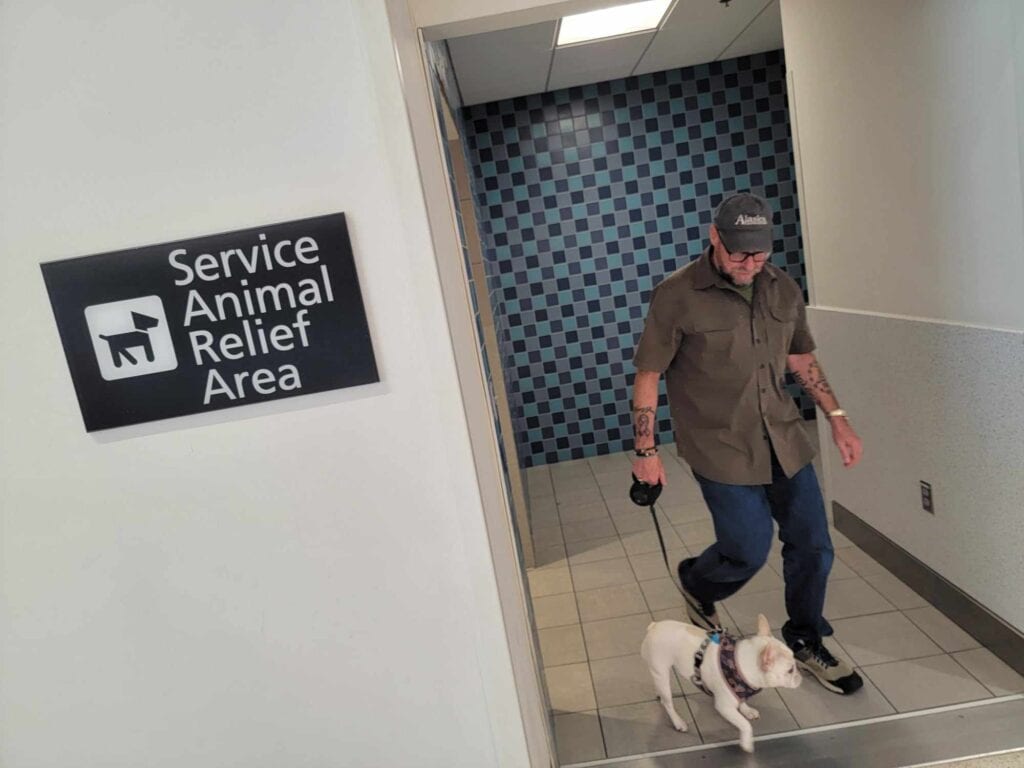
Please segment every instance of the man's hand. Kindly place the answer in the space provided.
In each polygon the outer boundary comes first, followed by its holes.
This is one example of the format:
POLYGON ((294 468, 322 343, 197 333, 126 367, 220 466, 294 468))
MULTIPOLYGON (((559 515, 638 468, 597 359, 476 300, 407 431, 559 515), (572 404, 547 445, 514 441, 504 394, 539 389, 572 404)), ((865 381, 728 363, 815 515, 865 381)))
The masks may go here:
POLYGON ((634 458, 633 465, 633 473, 637 479, 650 485, 656 485, 658 484, 667 485, 667 481, 663 464, 659 456, 656 454, 652 456, 643 458, 638 457, 634 458))
POLYGON ((840 453, 844 466, 850 468, 856 465, 860 460, 863 453, 863 444, 861 440, 845 417, 837 416, 830 420, 832 428, 833 439, 840 453))

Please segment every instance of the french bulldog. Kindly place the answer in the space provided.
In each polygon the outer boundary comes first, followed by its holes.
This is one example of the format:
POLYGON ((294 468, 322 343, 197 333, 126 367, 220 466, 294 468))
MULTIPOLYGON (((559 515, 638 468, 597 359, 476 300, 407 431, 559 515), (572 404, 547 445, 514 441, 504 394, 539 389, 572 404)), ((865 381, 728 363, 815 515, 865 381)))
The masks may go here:
MULTIPOLYGON (((688 730, 687 724, 680 718, 673 705, 671 686, 671 671, 673 667, 683 678, 690 679, 694 675, 695 655, 709 633, 691 624, 663 619, 649 625, 641 647, 641 655, 647 664, 658 696, 674 727, 683 732, 688 730)), ((757 635, 735 641, 735 667, 741 682, 754 689, 773 688, 798 688, 803 677, 796 666, 793 653, 784 643, 772 636, 767 618, 759 614, 757 635)), ((743 697, 736 694, 726 678, 720 662, 722 645, 711 641, 707 646, 700 667, 701 678, 705 687, 713 695, 715 710, 740 730, 740 748, 749 753, 754 751, 753 729, 749 721, 759 718, 759 712, 747 704, 743 697)))

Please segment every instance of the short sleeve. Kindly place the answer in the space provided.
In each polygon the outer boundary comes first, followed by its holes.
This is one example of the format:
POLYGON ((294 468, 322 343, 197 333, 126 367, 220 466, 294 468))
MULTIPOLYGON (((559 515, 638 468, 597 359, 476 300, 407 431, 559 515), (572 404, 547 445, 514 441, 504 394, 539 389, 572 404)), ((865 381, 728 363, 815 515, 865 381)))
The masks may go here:
POLYGON ((816 350, 816 345, 807 323, 806 310, 806 306, 800 300, 796 324, 788 353, 792 355, 801 354, 807 354, 816 350))
POLYGON ((682 338, 677 309, 670 300, 668 292, 660 290, 664 284, 659 284, 652 293, 644 329, 637 345, 633 360, 636 370, 663 372, 669 367, 679 348, 682 338))

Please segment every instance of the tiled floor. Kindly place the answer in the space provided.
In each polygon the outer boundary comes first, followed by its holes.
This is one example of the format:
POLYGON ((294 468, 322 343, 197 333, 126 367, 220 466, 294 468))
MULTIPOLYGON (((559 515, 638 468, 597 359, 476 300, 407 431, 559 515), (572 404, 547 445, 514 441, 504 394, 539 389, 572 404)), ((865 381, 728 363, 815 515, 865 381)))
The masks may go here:
MULTIPOLYGON (((616 454, 527 470, 537 567, 528 573, 548 692, 552 703, 559 761, 564 764, 735 739, 733 729, 716 714, 688 680, 675 680, 676 708, 690 726, 688 734, 674 731, 659 704, 638 650, 649 621, 666 618, 686 620, 681 597, 665 567, 649 512, 630 503, 626 493, 630 475, 630 455, 616 454)), ((755 724, 755 734, 766 734, 963 702, 1024 691, 1024 680, 842 535, 832 531, 837 552, 825 612, 836 632, 826 643, 835 654, 855 664, 865 679, 864 690, 846 698, 832 694, 808 677, 799 689, 761 692, 754 702, 762 716, 755 724)), ((657 507, 672 567, 684 556, 698 553, 715 538, 698 486, 682 462, 664 450, 668 483, 657 507)), ((746 634, 755 630, 757 613, 764 613, 776 630, 786 620, 778 541, 765 568, 743 590, 718 607, 726 626, 746 634)))
POLYGON ((931 766, 931 768, 1024 768, 1024 752, 1018 751, 995 756, 945 763, 938 765, 931 766))

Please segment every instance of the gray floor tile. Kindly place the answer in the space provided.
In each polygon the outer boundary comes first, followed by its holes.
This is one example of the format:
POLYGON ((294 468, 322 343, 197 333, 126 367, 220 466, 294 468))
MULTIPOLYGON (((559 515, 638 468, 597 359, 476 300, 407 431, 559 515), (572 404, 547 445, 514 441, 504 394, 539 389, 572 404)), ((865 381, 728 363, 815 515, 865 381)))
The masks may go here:
POLYGON ((764 566, 740 591, 738 594, 753 594, 761 592, 784 589, 784 583, 782 578, 772 569, 764 566))
POLYGON ((604 500, 600 490, 595 481, 590 481, 587 485, 578 484, 573 486, 571 490, 559 490, 556 486, 556 499, 560 510, 567 507, 588 505, 598 503, 603 503, 604 500))
MULTIPOLYGON (((755 696, 747 703, 759 712, 760 717, 752 722, 755 738, 759 735, 763 735, 798 729, 798 725, 781 698, 775 690, 765 689, 755 696)), ((686 699, 704 743, 712 743, 737 740, 739 736, 737 728, 722 717, 714 708, 714 700, 705 694, 699 693, 686 699)))
POLYGON ((527 492, 530 497, 539 498, 553 496, 554 491, 549 470, 547 466, 528 468, 526 471, 526 478, 527 492))
POLYGON ((587 458, 587 460, 594 475, 615 473, 624 474, 628 477, 631 470, 631 459, 624 453, 615 452, 587 458))
POLYGON ((540 527, 535 525, 532 530, 532 536, 535 549, 540 548, 563 546, 565 542, 561 525, 557 525, 540 527))
POLYGON ((559 518, 563 526, 575 523, 599 519, 603 519, 609 516, 607 508, 602 500, 594 500, 589 502, 585 503, 564 506, 560 506, 558 512, 559 518))
POLYGON ((951 657, 946 654, 926 658, 896 662, 863 668, 864 673, 900 712, 904 712, 953 704, 991 697, 992 694, 951 657))
POLYGON ((576 523, 570 523, 560 527, 559 532, 560 537, 564 537, 564 543, 570 543, 592 539, 609 537, 619 535, 610 516, 606 516, 576 523))
POLYGON ((593 470, 587 460, 577 460, 571 464, 563 463, 552 467, 552 483, 557 495, 560 490, 569 490, 595 482, 593 470))
POLYGON ((866 582, 861 579, 849 579, 830 583, 827 590, 824 614, 826 618, 830 620, 890 611, 894 610, 894 606, 866 582))
POLYGON ((565 568, 569 565, 565 544, 560 544, 555 546, 536 547, 534 551, 535 569, 542 569, 565 568))
POLYGON ((985 648, 977 648, 952 654, 955 659, 996 696, 1001 696, 1020 693, 1024 692, 1024 679, 1004 662, 985 648))
POLYGON ((702 551, 716 540, 713 525, 709 520, 673 526, 686 547, 695 553, 702 551))
POLYGON ((900 612, 891 612, 832 621, 832 625, 844 648, 858 666, 877 664, 940 654, 942 649, 900 612))
POLYGON ((773 569, 780 577, 784 576, 783 562, 780 553, 774 551, 769 554, 766 562, 767 566, 773 569))
POLYGON ((894 709, 875 686, 870 679, 865 679, 863 688, 851 695, 841 696, 827 690, 809 675, 805 674, 803 683, 798 689, 779 689, 778 693, 802 728, 813 727, 880 716, 894 713, 894 709))
POLYGON ((830 535, 832 540, 833 546, 836 550, 849 547, 854 546, 852 541, 842 533, 830 525, 830 535))
POLYGON ((624 488, 629 489, 631 482, 630 472, 628 468, 625 473, 617 471, 595 475, 595 479, 605 499, 621 497, 624 488))
POLYGON ((682 733, 675 730, 660 704, 654 701, 608 708, 599 711, 608 757, 615 757, 697 745, 700 741, 697 729, 692 726, 692 717, 684 697, 674 698, 675 708, 679 715, 690 727, 688 732, 682 733))
POLYGON ((660 501, 657 507, 662 516, 666 519, 673 525, 682 525, 690 523, 707 521, 711 518, 707 508, 703 502, 694 502, 683 505, 675 506, 670 506, 660 501))
POLYGON ((593 711, 584 713, 554 715, 555 739, 559 764, 566 764, 599 760, 606 757, 598 712, 593 711))
POLYGON ((592 622, 587 622, 582 625, 587 654, 591 660, 638 654, 648 626, 652 620, 649 613, 592 622))
POLYGON ((612 514, 612 518, 616 529, 619 534, 624 536, 633 533, 650 531, 653 535, 654 529, 653 519, 648 511, 634 507, 633 509, 612 514))
POLYGON ((617 535, 600 539, 591 539, 569 543, 565 545, 570 565, 577 565, 626 557, 626 552, 620 539, 617 535))
POLYGON ((570 461, 565 461, 551 465, 551 478, 556 491, 562 485, 593 479, 594 473, 588 459, 577 459, 570 461))
POLYGON ((576 593, 576 601, 578 605, 580 618, 584 622, 590 622, 648 612, 648 608, 639 584, 635 583, 605 587, 576 593))
MULTIPOLYGON (((657 695, 646 663, 638 653, 633 655, 591 660, 591 674, 599 708, 604 709, 615 706, 657 700, 657 695)), ((681 695, 682 691, 677 680, 673 676, 672 695, 681 695)))
MULTIPOLYGON (((685 607, 678 606, 677 607, 652 611, 653 618, 657 621, 668 619, 685 623, 691 623, 686 613, 685 607)), ((738 627, 736 622, 730 614, 723 603, 719 603, 717 607, 719 618, 726 630, 738 634, 743 634, 743 631, 738 627)), ((690 691, 686 691, 685 687, 688 681, 684 681, 684 692, 697 692, 696 687, 690 691)))
POLYGON ((537 597, 533 599, 534 616, 537 629, 542 629, 559 626, 563 626, 581 623, 574 592, 542 597, 537 597))
POLYGON ((544 667, 578 663, 587 661, 587 655, 580 624, 567 626, 538 629, 537 634, 541 652, 542 662, 544 667))
POLYGON ((613 517, 639 511, 644 511, 649 516, 649 512, 644 508, 638 506, 631 501, 627 494, 628 490, 628 484, 622 492, 612 489, 604 489, 603 495, 606 506, 613 517))
POLYGON ((590 674, 589 663, 577 663, 559 666, 547 667, 544 672, 552 709, 556 714, 568 712, 582 712, 595 709, 597 705, 590 674))
POLYGON ((590 477, 593 473, 586 459, 579 459, 547 465, 550 469, 551 477, 554 482, 563 481, 574 478, 590 477))
POLYGON ((836 550, 836 556, 848 565, 861 576, 880 573, 889 573, 887 569, 862 550, 856 547, 850 547, 836 550))
POLYGON ((863 579, 868 583, 895 606, 900 609, 906 609, 922 607, 928 605, 927 601, 903 582, 891 573, 886 572, 866 575, 863 579))
POLYGON ((921 629, 945 651, 950 652, 960 651, 980 647, 980 643, 955 623, 944 615, 937 609, 931 606, 927 606, 903 611, 905 615, 916 625, 921 629))
POLYGON ((574 591, 569 568, 552 568, 530 569, 527 575, 531 594, 533 598, 565 593, 574 591))
POLYGON ((658 551, 635 555, 630 555, 629 559, 638 581, 646 581, 663 577, 671 578, 670 574, 674 574, 679 562, 690 556, 688 550, 682 547, 677 548, 670 548, 667 552, 669 565, 667 567, 660 549, 658 551))
POLYGON ((659 503, 667 507, 698 507, 706 517, 709 514, 702 494, 696 483, 681 475, 670 477, 669 483, 664 489, 659 499, 659 503))
MULTIPOLYGON (((661 544, 654 529, 623 534, 621 538, 627 554, 636 555, 652 552, 661 552, 661 544)), ((662 526, 662 538, 666 549, 676 549, 685 547, 684 543, 675 532, 671 526, 662 526)))
POLYGON ((561 525, 561 520, 558 514, 556 503, 553 496, 551 497, 531 500, 529 514, 530 525, 534 528, 556 527, 561 525))
POLYGON ((759 613, 764 614, 773 629, 780 629, 789 618, 785 606, 783 590, 772 590, 752 594, 737 593, 722 603, 735 622, 740 632, 744 634, 751 634, 757 631, 757 617, 759 613))
POLYGON ((1017 751, 973 759, 958 760, 931 765, 930 768, 1024 768, 1024 751, 1017 751))
POLYGON ((662 578, 641 582, 640 586, 648 606, 651 611, 685 605, 684 600, 674 581, 666 575, 662 578))
POLYGON ((829 576, 829 582, 840 580, 855 578, 860 578, 860 576, 844 562, 837 557, 834 561, 829 576))
POLYGON ((581 592, 611 586, 634 583, 635 579, 632 569, 627 558, 621 558, 570 566, 576 592, 581 592))

